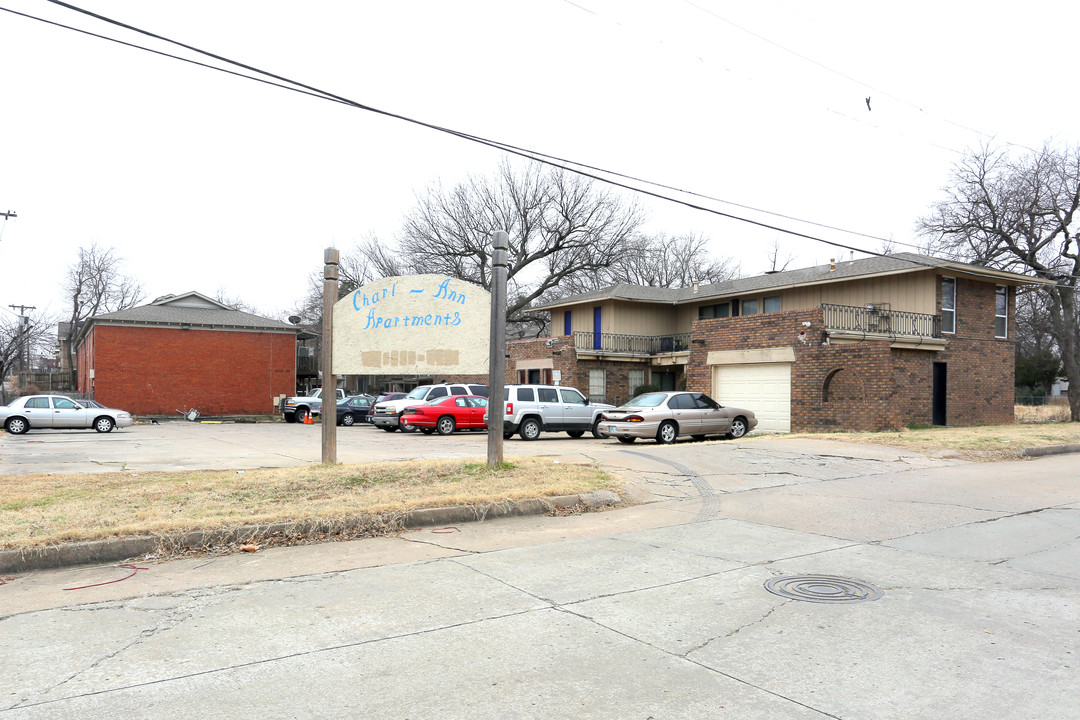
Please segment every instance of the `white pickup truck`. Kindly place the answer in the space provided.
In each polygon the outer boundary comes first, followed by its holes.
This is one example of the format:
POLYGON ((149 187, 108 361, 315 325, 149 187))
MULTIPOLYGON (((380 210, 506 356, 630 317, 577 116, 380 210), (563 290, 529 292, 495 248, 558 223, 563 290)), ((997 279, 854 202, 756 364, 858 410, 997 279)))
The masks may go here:
MULTIPOLYGON (((306 414, 310 412, 312 416, 320 415, 322 404, 322 388, 313 391, 307 396, 289 397, 282 400, 279 407, 285 421, 289 423, 302 422, 306 414)), ((346 398, 344 389, 339 388, 336 392, 338 402, 346 398)))

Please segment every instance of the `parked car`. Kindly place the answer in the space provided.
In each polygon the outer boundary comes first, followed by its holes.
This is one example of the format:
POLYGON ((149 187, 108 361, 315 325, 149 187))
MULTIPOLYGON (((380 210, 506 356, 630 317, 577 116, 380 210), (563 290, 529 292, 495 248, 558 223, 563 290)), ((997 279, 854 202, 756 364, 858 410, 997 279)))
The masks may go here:
POLYGON ((375 404, 386 401, 391 400, 397 400, 405 397, 407 393, 401 392, 391 392, 387 393, 381 394, 375 399, 375 404))
MULTIPOLYGON (((279 409, 285 421, 289 423, 303 422, 305 416, 310 413, 314 417, 320 414, 323 401, 322 396, 322 387, 306 395, 282 398, 279 409)), ((336 391, 336 396, 338 403, 345 398, 345 390, 339 387, 336 391)))
POLYGON ((92 428, 101 433, 111 432, 114 427, 130 427, 134 422, 133 417, 125 411, 108 408, 94 408, 61 395, 33 395, 17 398, 8 405, 0 408, 0 423, 11 434, 25 434, 29 429, 50 428, 76 429, 83 428, 92 428))
POLYGON ((758 422, 753 412, 742 408, 725 407, 703 393, 693 392, 650 392, 637 396, 624 405, 603 413, 599 428, 601 435, 615 438, 624 443, 632 443, 639 438, 653 438, 659 443, 669 444, 675 442, 678 437, 688 435, 698 440, 711 435, 723 434, 730 438, 739 438, 755 428, 758 422))
POLYGON ((597 428, 601 412, 615 407, 609 404, 593 403, 579 391, 571 387, 543 385, 507 385, 504 390, 504 437, 508 439, 516 432, 525 440, 536 440, 542 431, 566 431, 570 437, 579 438, 587 431, 591 431, 595 437, 601 437, 597 428))
POLYGON ((428 435, 436 431, 441 435, 448 435, 459 429, 486 429, 484 418, 488 398, 477 395, 445 397, 404 408, 400 420, 402 428, 413 427, 428 435))
POLYGON ((365 394, 361 394, 345 398, 337 403, 337 425, 351 426, 357 423, 363 423, 370 422, 370 413, 375 400, 373 396, 365 394))
POLYGON ((406 407, 450 396, 457 396, 476 395, 486 397, 488 393, 487 385, 457 383, 447 384, 423 385, 415 388, 403 398, 394 400, 376 401, 372 415, 372 424, 390 433, 399 429, 411 432, 416 428, 400 425, 401 416, 406 407))

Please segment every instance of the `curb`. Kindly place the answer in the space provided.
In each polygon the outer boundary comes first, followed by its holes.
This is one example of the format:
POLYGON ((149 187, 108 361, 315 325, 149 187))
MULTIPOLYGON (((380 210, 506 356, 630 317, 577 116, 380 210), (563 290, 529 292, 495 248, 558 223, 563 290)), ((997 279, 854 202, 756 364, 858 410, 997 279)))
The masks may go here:
POLYGON ((74 543, 29 549, 0 551, 0 574, 59 568, 79 565, 112 563, 152 553, 162 547, 206 547, 223 543, 252 542, 272 535, 303 536, 314 534, 340 534, 351 531, 384 531, 455 523, 482 522, 486 519, 544 514, 556 508, 570 508, 579 505, 590 507, 615 504, 591 493, 482 505, 418 509, 407 513, 369 516, 356 516, 337 521, 318 520, 264 525, 250 525, 214 531, 195 531, 169 536, 138 536, 74 543))
POLYGON ((1025 448, 1020 454, 1025 457, 1038 457, 1054 455, 1080 452, 1080 443, 1073 443, 1069 444, 1055 445, 1048 446, 1025 448))

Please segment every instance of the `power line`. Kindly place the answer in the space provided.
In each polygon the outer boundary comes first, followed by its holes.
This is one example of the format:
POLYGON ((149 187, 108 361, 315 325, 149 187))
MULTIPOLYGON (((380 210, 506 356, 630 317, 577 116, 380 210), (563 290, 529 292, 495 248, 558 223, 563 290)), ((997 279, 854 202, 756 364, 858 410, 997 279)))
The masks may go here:
MULTIPOLYGON (((373 107, 289 78, 275 74, 93 12, 60 0, 47 0, 51 3, 124 29, 159 40, 272 79, 279 82, 270 82, 225 69, 80 30, 0 7, 9 12, 97 37, 223 72, 339 103, 450 135, 511 154, 533 160, 617 187, 729 219, 854 252, 881 257, 887 254, 833 241, 725 212, 613 180, 596 173, 618 177, 704 198, 709 197, 678 189, 535 151, 531 151, 506 143, 485 138, 373 107), (587 172, 575 168, 585 168, 593 172, 587 172)), ((918 260, 910 260, 915 264, 936 269, 938 265, 918 260)), ((843 232, 881 240, 885 239, 832 227, 843 232)))

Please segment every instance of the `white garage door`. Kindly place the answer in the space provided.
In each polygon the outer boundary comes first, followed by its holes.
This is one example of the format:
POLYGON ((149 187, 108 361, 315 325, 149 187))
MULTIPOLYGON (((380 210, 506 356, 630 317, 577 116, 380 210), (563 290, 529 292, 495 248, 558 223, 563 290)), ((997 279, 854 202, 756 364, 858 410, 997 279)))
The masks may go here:
POLYGON ((790 433, 791 363, 753 364, 718 365, 713 367, 713 390, 712 397, 723 405, 740 407, 753 411, 760 422, 757 429, 790 433))

